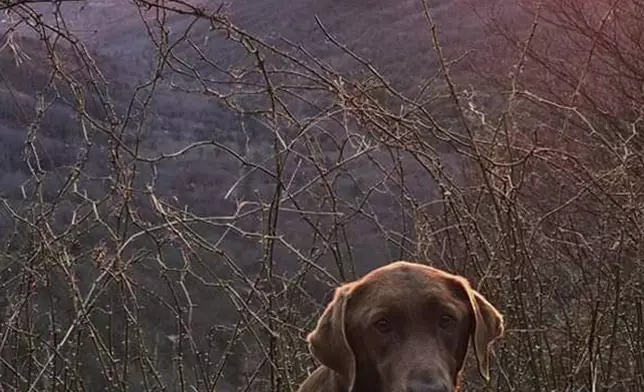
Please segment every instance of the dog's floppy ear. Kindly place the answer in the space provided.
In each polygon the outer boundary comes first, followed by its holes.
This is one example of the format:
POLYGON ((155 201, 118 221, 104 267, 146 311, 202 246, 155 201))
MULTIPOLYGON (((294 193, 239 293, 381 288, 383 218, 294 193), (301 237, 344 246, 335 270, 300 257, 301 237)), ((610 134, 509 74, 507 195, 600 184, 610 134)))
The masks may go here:
POLYGON ((351 294, 352 284, 345 284, 335 290, 334 297, 330 304, 326 308, 319 320, 316 327, 307 337, 307 341, 312 355, 324 365, 339 374, 346 385, 348 391, 352 391, 355 381, 355 357, 347 339, 346 332, 345 317, 347 310, 347 303, 351 294))
POLYGON ((487 381, 489 381, 489 357, 491 345, 497 338, 501 337, 504 331, 504 325, 503 316, 477 291, 466 285, 466 289, 470 302, 474 317, 474 322, 473 331, 471 336, 481 376, 487 381))

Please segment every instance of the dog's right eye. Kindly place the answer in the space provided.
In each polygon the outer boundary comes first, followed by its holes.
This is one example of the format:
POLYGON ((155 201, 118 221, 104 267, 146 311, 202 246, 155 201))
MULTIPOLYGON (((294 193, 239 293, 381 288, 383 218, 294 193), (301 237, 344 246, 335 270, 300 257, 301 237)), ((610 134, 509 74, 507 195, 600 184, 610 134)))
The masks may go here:
POLYGON ((379 318, 381 319, 376 320, 374 324, 374 326, 380 333, 387 334, 391 332, 392 330, 391 324, 390 324, 389 320, 388 320, 384 318, 379 318))
POLYGON ((453 325, 455 322, 455 318, 450 315, 445 314, 440 317, 438 326, 443 329, 450 329, 453 325))

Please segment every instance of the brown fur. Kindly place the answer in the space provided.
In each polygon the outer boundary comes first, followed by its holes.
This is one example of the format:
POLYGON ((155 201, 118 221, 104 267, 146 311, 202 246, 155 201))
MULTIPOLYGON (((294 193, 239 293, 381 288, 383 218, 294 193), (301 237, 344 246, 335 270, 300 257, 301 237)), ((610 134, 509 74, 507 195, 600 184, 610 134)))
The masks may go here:
POLYGON ((489 351, 493 342, 503 334, 504 327, 502 315, 480 294, 470 287, 466 279, 435 268, 403 261, 399 261, 374 270, 355 282, 347 283, 336 289, 334 297, 320 318, 316 327, 307 337, 311 354, 322 364, 301 385, 297 392, 456 392, 458 383, 470 338, 472 342, 482 377, 489 380, 489 351))

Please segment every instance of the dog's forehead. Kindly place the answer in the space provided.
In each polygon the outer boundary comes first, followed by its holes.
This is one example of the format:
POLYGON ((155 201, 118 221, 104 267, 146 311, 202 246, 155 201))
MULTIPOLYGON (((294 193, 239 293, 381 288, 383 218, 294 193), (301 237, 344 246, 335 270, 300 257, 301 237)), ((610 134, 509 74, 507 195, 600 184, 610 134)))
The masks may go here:
POLYGON ((369 294, 373 298, 378 297, 379 301, 398 303, 399 301, 411 298, 423 298, 427 299, 438 298, 443 302, 447 301, 462 302, 462 297, 458 277, 440 270, 422 265, 403 262, 396 262, 380 268, 373 271, 361 279, 360 284, 369 294))
POLYGON ((453 281, 456 276, 435 268, 423 265, 405 262, 396 262, 376 269, 364 276, 363 281, 377 281, 385 283, 394 283, 398 284, 402 283, 419 284, 433 286, 442 286, 453 281))

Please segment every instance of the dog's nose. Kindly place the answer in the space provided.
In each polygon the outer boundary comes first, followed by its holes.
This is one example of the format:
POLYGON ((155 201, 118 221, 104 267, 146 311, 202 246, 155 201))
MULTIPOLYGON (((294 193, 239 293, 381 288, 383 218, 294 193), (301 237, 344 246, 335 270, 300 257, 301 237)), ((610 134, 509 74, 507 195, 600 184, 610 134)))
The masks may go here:
POLYGON ((412 378, 409 383, 407 390, 407 392, 450 392, 450 390, 445 382, 438 379, 429 375, 424 375, 412 378))

